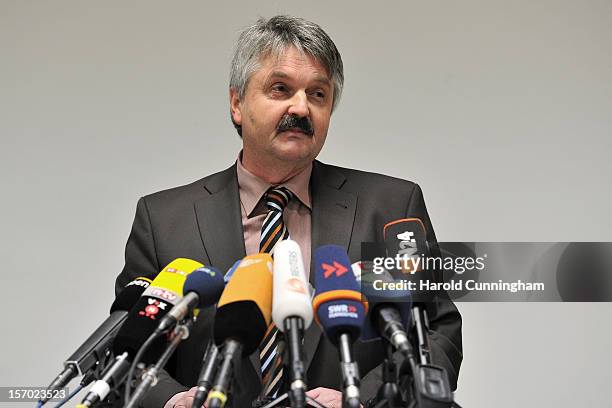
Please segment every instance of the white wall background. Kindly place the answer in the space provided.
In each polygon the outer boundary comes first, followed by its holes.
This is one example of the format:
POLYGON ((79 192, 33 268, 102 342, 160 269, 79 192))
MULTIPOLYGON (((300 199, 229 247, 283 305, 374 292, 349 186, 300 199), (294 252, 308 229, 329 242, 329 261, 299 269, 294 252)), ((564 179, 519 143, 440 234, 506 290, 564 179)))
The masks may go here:
MULTIPOLYGON (((612 241, 611 193, 612 111, 612 3, 608 1, 488 1, 372 2, 336 1, 211 2, 197 1, 0 1, 0 171, 2 195, 0 211, 1 307, 4 324, 0 352, 0 386, 46 386, 69 354, 106 316, 138 198, 144 194, 188 182, 229 166, 241 146, 229 120, 227 96, 228 61, 237 32, 260 16, 288 13, 316 21, 333 37, 345 60, 346 89, 320 160, 411 179, 421 184, 440 241, 612 241)), ((465 357, 456 398, 464 407, 608 407, 612 332, 610 325, 611 304, 462 304, 465 357)))

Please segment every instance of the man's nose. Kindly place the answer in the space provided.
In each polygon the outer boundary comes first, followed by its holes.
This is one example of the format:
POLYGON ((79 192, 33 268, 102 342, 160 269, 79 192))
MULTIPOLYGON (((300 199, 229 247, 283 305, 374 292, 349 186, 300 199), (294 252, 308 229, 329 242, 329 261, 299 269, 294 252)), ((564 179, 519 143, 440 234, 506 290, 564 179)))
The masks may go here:
POLYGON ((307 117, 309 114, 308 100, 305 91, 299 91, 294 94, 290 100, 290 105, 288 110, 288 114, 293 115, 300 117, 307 117))

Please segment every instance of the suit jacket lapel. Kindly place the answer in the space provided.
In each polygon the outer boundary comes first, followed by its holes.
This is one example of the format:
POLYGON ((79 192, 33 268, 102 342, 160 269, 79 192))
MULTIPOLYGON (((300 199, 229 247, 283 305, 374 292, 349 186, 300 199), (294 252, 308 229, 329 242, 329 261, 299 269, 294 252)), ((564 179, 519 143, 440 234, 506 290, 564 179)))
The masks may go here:
POLYGON ((241 216, 239 194, 235 163, 233 166, 205 180, 204 188, 211 194, 195 202, 194 206, 200 234, 206 253, 211 265, 216 267, 225 273, 236 260, 243 258, 246 254, 241 216))
MULTIPOLYGON (((236 171, 236 163, 233 166, 206 181, 204 187, 210 195, 194 203, 201 238, 205 248, 206 253, 211 265, 216 267, 225 272, 238 260, 246 256, 238 185, 236 171)), ((261 379, 260 362, 257 353, 250 355, 250 360, 256 373, 261 379)))
MULTIPOLYGON (((341 191, 341 187, 346 183, 346 177, 334 168, 317 161, 314 161, 311 179, 312 211, 312 221, 311 262, 310 281, 314 286, 314 272, 315 268, 314 257, 315 251, 319 246, 331 244, 339 245, 348 249, 351 238, 357 202, 357 196, 353 193, 341 191)), ((310 365, 321 337, 322 333, 318 325, 313 323, 306 331, 304 340, 306 359, 306 368, 310 365)))

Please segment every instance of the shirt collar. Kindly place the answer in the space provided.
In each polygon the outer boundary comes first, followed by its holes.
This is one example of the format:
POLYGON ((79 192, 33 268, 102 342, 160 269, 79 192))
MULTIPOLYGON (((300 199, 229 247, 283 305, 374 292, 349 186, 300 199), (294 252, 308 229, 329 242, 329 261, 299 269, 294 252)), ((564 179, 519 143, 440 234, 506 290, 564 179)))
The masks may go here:
MULTIPOLYGON (((240 152, 237 161, 237 177, 238 181, 240 198, 243 204, 247 216, 251 216, 251 214, 267 190, 272 186, 257 176, 253 174, 242 165, 241 160, 242 152, 240 152)), ((313 165, 311 164, 288 180, 280 185, 289 189, 299 200, 306 207, 311 210, 311 201, 309 187, 309 183, 313 165)))

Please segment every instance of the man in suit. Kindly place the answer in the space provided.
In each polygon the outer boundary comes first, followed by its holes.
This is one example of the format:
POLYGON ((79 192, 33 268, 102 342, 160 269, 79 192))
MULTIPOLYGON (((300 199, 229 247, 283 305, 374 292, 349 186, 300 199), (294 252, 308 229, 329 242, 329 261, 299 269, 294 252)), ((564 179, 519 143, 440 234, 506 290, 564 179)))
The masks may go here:
MULTIPOLYGON (((272 186, 283 186, 290 192, 290 199, 281 215, 292 237, 301 247, 307 272, 311 269, 311 250, 325 244, 337 244, 346 248, 352 261, 360 260, 360 243, 381 241, 383 226, 391 220, 419 216, 424 222, 429 240, 435 242, 435 237, 419 186, 407 181, 371 173, 327 165, 315 160, 324 144, 332 111, 339 101, 343 83, 342 59, 333 42, 319 26, 299 18, 277 16, 267 20, 261 19, 240 34, 232 62, 230 85, 230 107, 231 119, 243 141, 243 148, 236 163, 227 169, 190 184, 143 197, 138 202, 135 220, 126 248, 126 264, 116 283, 117 292, 135 276, 155 276, 162 267, 176 257, 187 257, 226 271, 238 259, 259 251, 263 225, 268 213, 264 199, 272 186)), ((179 348, 160 380, 144 400, 144 406, 190 407, 204 349, 211 335, 214 310, 202 310, 191 336, 179 348)), ((342 404, 341 379, 336 350, 314 323, 305 334, 307 377, 310 396, 326 406, 339 408, 342 404)), ((454 390, 461 360, 461 318, 455 306, 445 298, 436 298, 428 305, 433 362, 446 368, 454 390)), ((232 407, 249 407, 261 392, 261 364, 257 353, 238 362, 232 389, 232 407)), ((355 351, 362 378, 362 402, 373 397, 381 383, 380 365, 385 354, 381 342, 364 344, 357 341, 355 351)))

